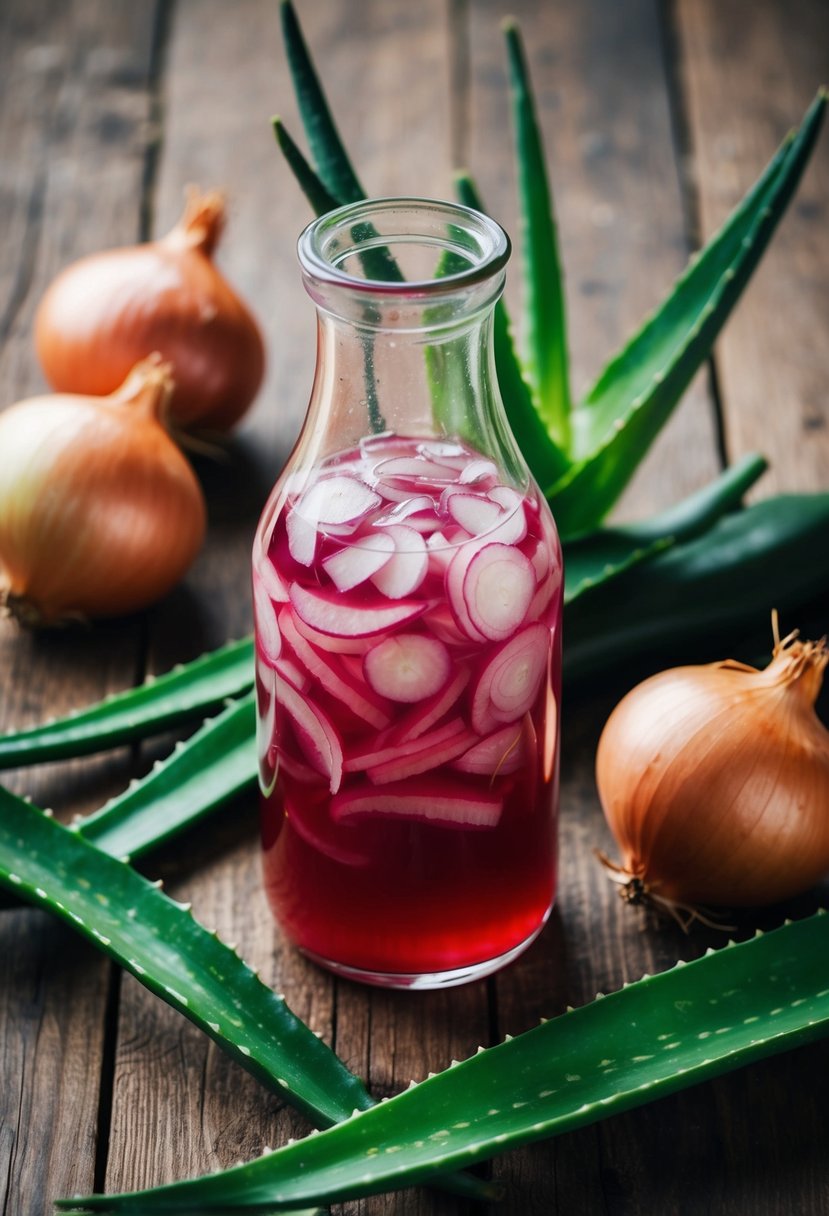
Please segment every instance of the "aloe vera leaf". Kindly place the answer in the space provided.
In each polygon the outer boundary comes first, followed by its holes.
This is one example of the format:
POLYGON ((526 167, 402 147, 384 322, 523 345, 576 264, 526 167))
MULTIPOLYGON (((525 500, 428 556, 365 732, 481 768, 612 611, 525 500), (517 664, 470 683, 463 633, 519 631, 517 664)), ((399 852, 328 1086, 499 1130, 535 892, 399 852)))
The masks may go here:
MULTIPOLYGON (((233 702, 217 717, 209 720, 185 742, 179 743, 169 757, 156 763, 148 775, 132 782, 126 791, 112 799, 98 811, 74 823, 71 829, 111 856, 124 860, 137 858, 175 836, 244 791, 255 787, 257 779, 254 697, 252 692, 237 702, 233 702)), ((0 890, 0 909, 15 906, 17 901, 7 892, 0 890)))
MULTIPOLYGON (((273 993, 235 952, 195 919, 189 906, 173 900, 127 865, 0 786, 0 885, 13 894, 54 913, 207 1034, 240 1065, 320 1127, 329 1125, 373 1104, 362 1082, 289 1008, 283 997, 273 993)), ((472 1175, 449 1176, 438 1179, 441 1189, 479 1198, 492 1197, 493 1187, 472 1175)))
MULTIPOLYGON (((494 348, 497 377, 511 430, 533 475, 541 486, 551 485, 565 473, 570 464, 568 457, 551 436, 534 403, 532 391, 525 378, 514 347, 509 316, 502 297, 496 305, 493 323, 494 348)), ((480 211, 485 211, 473 179, 467 173, 458 173, 455 178, 456 192, 461 203, 480 211)))
POLYGON ((509 65, 522 226, 522 268, 525 297, 524 306, 525 341, 524 348, 524 367, 549 432, 563 450, 568 451, 570 443, 570 396, 565 304, 555 219, 542 140, 536 115, 532 88, 519 29, 511 18, 504 25, 509 65))
POLYGON ((779 495, 723 517, 703 536, 675 547, 605 585, 594 587, 579 598, 576 608, 565 615, 564 673, 569 686, 634 660, 675 656, 687 661, 694 648, 705 647, 709 658, 722 656, 711 652, 712 644, 746 635, 754 621, 758 631, 767 629, 772 607, 785 612, 829 591, 829 565, 822 558, 829 533, 829 493, 808 495, 779 495))
POLYGON ((581 1127, 829 1033, 829 983, 825 962, 829 948, 829 915, 820 913, 737 945, 732 943, 695 961, 646 978, 474 1056, 334 1128, 249 1163, 212 1176, 121 1196, 97 1196, 60 1201, 60 1207, 100 1212, 208 1213, 223 1206, 244 1212, 279 1210, 301 1203, 346 1200, 425 1181, 437 1171, 477 1163, 504 1150, 581 1127))
POLYGON ((571 603, 592 588, 609 581, 632 567, 677 544, 704 533, 727 511, 737 507, 742 497, 768 467, 766 460, 760 455, 749 455, 722 473, 718 478, 670 509, 639 523, 598 530, 567 544, 565 550, 565 604, 571 603))
POLYGON ((92 753, 148 736, 217 709, 228 699, 248 691, 253 683, 253 646, 251 638, 247 637, 205 654, 137 687, 113 695, 85 709, 41 726, 0 737, 0 769, 92 753))
POLYGON ((821 91, 808 111, 798 132, 786 140, 759 180, 720 230, 679 278, 669 296, 622 351, 608 365, 593 388, 571 416, 573 466, 547 493, 563 536, 590 530, 611 508, 706 356, 762 255, 796 187, 814 145, 825 109, 826 93, 821 91))
POLYGON ((195 920, 188 905, 178 904, 126 864, 110 856, 0 786, 0 882, 16 895, 54 912, 217 1042, 232 1058, 316 1123, 328 1125, 372 1103, 362 1084, 232 950, 195 920))
POLYGON ((113 857, 134 859, 156 847, 212 812, 232 798, 256 787, 258 767, 255 740, 255 694, 251 692, 228 706, 221 714, 209 720, 186 741, 178 743, 169 757, 157 762, 148 776, 133 782, 127 790, 72 827, 84 838, 113 857))
POLYGON ((309 52, 292 3, 288 0, 282 0, 281 13, 283 38, 300 113, 312 155, 320 177, 329 193, 342 204, 359 201, 367 196, 358 179, 332 117, 331 112, 309 52))
POLYGON ((306 159, 286 129, 280 117, 276 116, 271 120, 277 143, 302 190, 316 215, 320 216, 338 207, 340 203, 329 191, 306 159))

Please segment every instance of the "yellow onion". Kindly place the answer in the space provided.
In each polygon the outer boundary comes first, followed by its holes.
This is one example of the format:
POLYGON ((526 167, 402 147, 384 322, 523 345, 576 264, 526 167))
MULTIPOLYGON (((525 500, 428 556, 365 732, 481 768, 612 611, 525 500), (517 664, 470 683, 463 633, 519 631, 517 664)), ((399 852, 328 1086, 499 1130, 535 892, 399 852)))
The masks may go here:
POLYGON ((36 350, 48 381, 57 391, 99 396, 115 391, 138 361, 156 350, 172 365, 176 384, 169 412, 178 426, 227 430, 244 414, 260 387, 264 368, 264 346, 256 321, 213 263, 212 256, 224 225, 225 209, 221 195, 191 192, 184 214, 168 235, 154 242, 94 254, 69 265, 51 284, 39 306, 35 327, 36 350))
POLYGON ((770 904, 805 891, 829 871, 829 734, 813 709, 829 657, 825 642, 800 641, 795 634, 776 644, 772 661, 763 671, 731 661, 667 670, 643 682, 623 698, 606 723, 598 748, 596 774, 603 810, 623 856, 619 866, 605 860, 629 902, 649 902, 668 911, 694 913, 702 905, 738 907, 770 904))
POLYGON ((0 604, 25 624, 49 624, 70 618, 111 616, 143 608, 169 591, 191 563, 203 541, 206 513, 202 491, 190 465, 169 436, 161 419, 173 386, 169 367, 153 357, 136 366, 118 391, 103 398, 61 394, 26 399, 0 413, 0 604))

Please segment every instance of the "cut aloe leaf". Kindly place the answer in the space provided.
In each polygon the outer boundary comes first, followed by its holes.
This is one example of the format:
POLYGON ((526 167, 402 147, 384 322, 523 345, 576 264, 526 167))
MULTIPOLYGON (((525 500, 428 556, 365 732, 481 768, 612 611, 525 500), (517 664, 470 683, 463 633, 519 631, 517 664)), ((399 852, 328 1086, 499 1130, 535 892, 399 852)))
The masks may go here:
POLYGON ((589 589, 565 615, 564 672, 569 687, 635 660, 684 659, 705 645, 708 658, 723 657, 710 647, 744 636, 754 621, 757 631, 767 630, 772 608, 785 612, 829 591, 829 565, 815 556, 824 552, 829 531, 829 494, 777 496, 723 517, 703 536, 670 549, 609 583, 589 589))
POLYGON ((549 432, 559 447, 566 451, 570 445, 570 397, 565 305, 555 220, 546 163, 530 80, 518 27, 512 19, 504 24, 511 87, 522 226, 522 269, 524 289, 524 367, 549 432))
POLYGON ((249 637, 220 648, 135 688, 118 693, 72 715, 38 727, 0 737, 0 769, 93 753, 153 734, 218 709, 228 699, 248 691, 253 683, 253 644, 249 637))
POLYGON ((328 1125, 372 1103, 362 1084, 232 950, 195 920, 188 906, 177 903, 124 863, 112 858, 0 786, 0 882, 13 893, 56 914, 201 1029, 241 1065, 317 1124, 328 1125))
MULTIPOLYGON (((255 788, 257 779, 254 700, 252 692, 206 723, 186 741, 179 744, 168 758, 158 762, 146 777, 132 782, 126 791, 109 802, 100 810, 73 824, 71 829, 113 857, 134 860, 172 838, 241 793, 255 788)), ((12 895, 0 890, 0 909, 15 905, 12 895)))
POLYGON ((332 117, 331 112, 306 44, 291 0, 282 0, 281 9, 283 39, 299 108, 312 156, 320 178, 331 196, 341 205, 358 201, 366 197, 332 117))
POLYGON ((765 458, 750 454, 712 482, 670 509, 643 522, 615 528, 600 529, 568 544, 565 550, 565 604, 571 603, 590 589, 607 582, 634 566, 673 546, 705 532, 727 511, 738 506, 743 496, 768 467, 765 458))
MULTIPOLYGON (((497 303, 494 315, 494 345, 497 376, 510 427, 523 455, 540 486, 551 485, 562 476, 571 465, 565 453, 550 435, 533 400, 532 392, 525 379, 514 347, 508 313, 502 297, 497 303)), ((456 192, 460 202, 479 211, 485 210, 474 182, 468 174, 460 173, 455 178, 456 192)))
MULTIPOLYGON (((327 1126, 373 1104, 361 1081, 340 1060, 288 1007, 283 997, 274 994, 234 951, 196 921, 189 906, 170 899, 154 884, 42 812, 0 787, 0 887, 55 914, 211 1037, 234 1060, 319 1127, 327 1126)), ((440 1188, 481 1198, 492 1195, 492 1188, 480 1179, 467 1175, 439 1179, 440 1188)))
POLYGON ((251 692, 205 724, 188 741, 179 743, 169 758, 158 762, 145 778, 134 781, 126 791, 109 802, 101 809, 72 826, 81 836, 114 857, 135 859, 186 829, 231 799, 256 787, 258 767, 256 754, 254 693, 251 692))
POLYGON ((271 120, 278 145, 302 190, 316 215, 320 216, 338 207, 340 203, 328 190, 320 178, 308 162, 286 129, 280 118, 276 116, 271 120))
POLYGON ((60 1201, 61 1208, 99 1212, 208 1213, 225 1208, 241 1212, 285 1210, 303 1203, 342 1201, 427 1181, 438 1171, 474 1164, 505 1150, 590 1124, 774 1054, 811 1042, 829 1033, 829 980, 825 963, 829 946, 829 916, 821 913, 736 945, 732 944, 697 960, 643 980, 476 1055, 328 1131, 219 1174, 122 1196, 97 1196, 60 1201))
POLYGON ((592 529, 613 506, 655 437, 705 358, 761 257, 795 189, 815 143, 825 109, 826 93, 821 91, 810 108, 799 131, 788 138, 757 183, 722 228, 680 277, 670 295, 629 344, 610 362, 591 391, 572 415, 572 456, 577 463, 547 493, 562 535, 569 536, 592 529))

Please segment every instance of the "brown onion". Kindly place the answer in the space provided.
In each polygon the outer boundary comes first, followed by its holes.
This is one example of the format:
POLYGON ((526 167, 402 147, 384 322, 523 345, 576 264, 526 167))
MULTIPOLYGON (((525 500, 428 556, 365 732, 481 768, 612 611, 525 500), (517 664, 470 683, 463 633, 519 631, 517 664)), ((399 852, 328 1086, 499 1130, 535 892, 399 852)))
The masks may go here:
POLYGON ((829 657, 825 642, 803 642, 792 636, 776 644, 772 662, 762 671, 731 661, 666 670, 635 687, 612 712, 599 741, 596 770, 600 798, 609 824, 623 855, 621 865, 608 864, 629 902, 650 902, 668 911, 693 913, 703 904, 734 907, 767 905, 805 891, 829 871, 829 733, 816 716, 814 705, 829 657))
POLYGON ((48 624, 74 617, 110 616, 143 608, 169 591, 196 556, 204 536, 206 511, 201 489, 191 467, 167 433, 160 419, 173 386, 168 366, 152 358, 136 366, 120 390, 105 398, 55 394, 21 401, 0 414, 0 604, 25 624, 48 624))
POLYGON ((264 369, 264 346, 256 321, 213 263, 212 255, 224 225, 225 210, 221 195, 191 193, 183 217, 167 236, 154 242, 98 253, 71 264, 53 281, 38 308, 35 331, 37 352, 48 382, 58 391, 99 396, 115 391, 138 361, 156 350, 174 367, 175 391, 170 406, 171 416, 179 426, 227 430, 244 414, 260 387, 264 369))

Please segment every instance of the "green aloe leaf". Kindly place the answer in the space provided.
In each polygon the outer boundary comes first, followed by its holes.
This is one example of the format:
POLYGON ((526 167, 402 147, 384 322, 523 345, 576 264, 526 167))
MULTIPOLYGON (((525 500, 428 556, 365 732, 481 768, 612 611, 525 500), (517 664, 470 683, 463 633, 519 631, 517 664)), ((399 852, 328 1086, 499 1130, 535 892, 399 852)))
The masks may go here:
MULTIPOLYGON (((185 742, 178 743, 168 758, 157 762, 149 774, 132 782, 126 791, 112 799, 100 810, 74 823, 71 829, 111 856, 132 861, 164 843, 242 793, 255 788, 257 779, 254 697, 252 691, 237 702, 233 702, 217 717, 209 720, 185 742)), ((15 905, 13 897, 0 889, 0 909, 15 905)))
POLYGON ((252 692, 228 706, 218 717, 209 720, 185 742, 179 742, 169 757, 157 762, 147 776, 132 783, 126 791, 109 801, 104 807, 73 825, 74 830, 110 856, 134 860, 178 834, 235 797, 256 787, 258 769, 255 738, 255 696, 252 692))
POLYGON ((705 532, 726 512, 738 506, 743 496, 768 467, 766 460, 758 455, 750 455, 722 473, 718 478, 670 509, 643 522, 598 530, 567 544, 565 551, 565 604, 570 604, 589 590, 616 577, 632 567, 677 544, 705 532))
MULTIPOLYGON (((534 402, 532 391, 525 379, 514 347, 509 316, 502 297, 496 305, 494 316, 494 346, 497 377, 511 430, 534 477, 541 486, 551 485, 565 473, 570 463, 564 451, 555 441, 546 427, 534 402)), ((473 180, 468 174, 459 173, 455 180, 457 194, 460 202, 479 211, 485 210, 473 180)))
POLYGON ((300 113, 313 159, 321 179, 329 194, 341 205, 362 200, 367 196, 357 177, 333 119, 329 106, 310 55, 292 3, 288 0, 282 0, 281 11, 283 37, 300 113))
POLYGON ((251 638, 247 637, 210 652, 187 664, 175 666, 172 670, 137 687, 118 693, 74 714, 41 726, 0 737, 0 769, 93 753, 153 734, 208 713, 222 706, 227 699, 247 692, 253 685, 253 647, 251 638))
POLYGON ((809 110, 798 133, 791 135, 727 222, 679 278, 671 294, 624 349, 607 366, 597 382, 571 417, 574 465, 547 493, 564 537, 592 529, 610 510, 707 354, 755 268, 791 198, 813 148, 822 121, 827 95, 821 90, 809 110))
POLYGON ((829 494, 779 495, 723 517, 703 536, 676 546, 606 584, 594 587, 580 596, 574 609, 565 612, 564 674, 568 688, 634 660, 689 661, 692 654, 704 648, 707 658, 723 657, 710 647, 742 639, 753 626, 759 631, 768 629, 771 610, 790 611, 829 591, 829 563, 815 556, 824 553, 829 529, 829 494))
POLYGON ((272 124, 277 143, 302 190, 316 215, 320 216, 338 207, 341 203, 328 190, 318 175, 308 162, 279 117, 275 116, 272 120, 272 124))
MULTIPOLYGON (((80 832, 67 829, 30 804, 0 787, 0 887, 58 916, 212 1038, 234 1060, 318 1126, 327 1126, 373 1104, 360 1079, 289 1009, 283 997, 273 993, 235 952, 194 918, 190 906, 176 902, 126 864, 84 839, 80 832)), ((440 1187, 464 1195, 491 1196, 493 1190, 480 1179, 465 1175, 440 1178, 440 1187)))
POLYGON ((177 903, 126 864, 111 857, 0 786, 0 883, 13 893, 55 913, 211 1037, 241 1065, 317 1124, 328 1125, 372 1103, 362 1084, 229 947, 196 921, 188 905, 177 903))
POLYGON ((510 19, 504 26, 508 57, 516 143, 516 153, 522 225, 522 267, 525 296, 524 305, 525 342, 524 347, 524 366, 545 424, 559 447, 567 452, 570 445, 570 396, 565 304, 555 219, 542 140, 536 115, 533 94, 520 34, 516 23, 510 19))
POLYGON ((284 1210, 301 1203, 341 1201, 430 1180, 437 1171, 474 1164, 505 1150, 581 1127, 771 1055, 816 1040, 829 1032, 829 980, 825 962, 829 948, 829 916, 821 913, 736 945, 732 944, 697 960, 644 979, 476 1055, 328 1131, 217 1175, 122 1196, 95 1196, 59 1202, 62 1208, 91 1212, 168 1214, 232 1208, 239 1213, 284 1210))

